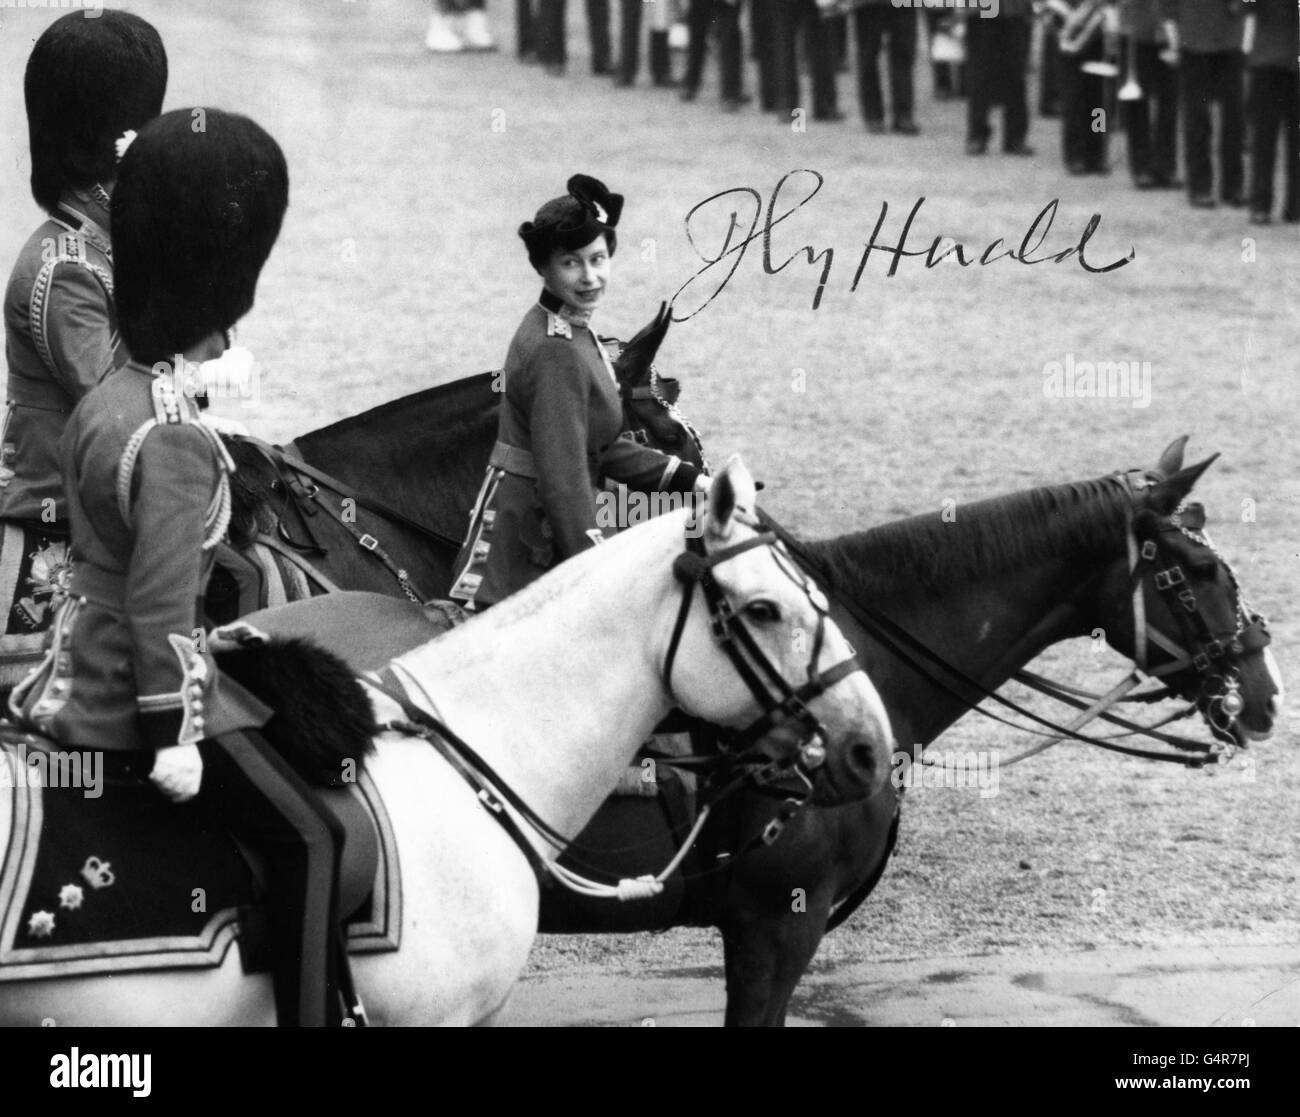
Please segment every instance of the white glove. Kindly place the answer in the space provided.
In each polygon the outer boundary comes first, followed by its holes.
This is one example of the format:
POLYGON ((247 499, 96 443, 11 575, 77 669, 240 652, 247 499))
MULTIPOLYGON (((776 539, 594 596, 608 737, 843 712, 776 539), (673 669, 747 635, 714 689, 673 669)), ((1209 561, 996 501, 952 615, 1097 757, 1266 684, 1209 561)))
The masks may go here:
POLYGON ((202 757, 196 744, 172 746, 158 751, 153 769, 150 775, 151 782, 172 802, 184 802, 193 798, 199 791, 203 772, 202 757))
POLYGON ((694 487, 695 491, 708 495, 711 488, 713 478, 709 475, 700 472, 694 480, 694 487))

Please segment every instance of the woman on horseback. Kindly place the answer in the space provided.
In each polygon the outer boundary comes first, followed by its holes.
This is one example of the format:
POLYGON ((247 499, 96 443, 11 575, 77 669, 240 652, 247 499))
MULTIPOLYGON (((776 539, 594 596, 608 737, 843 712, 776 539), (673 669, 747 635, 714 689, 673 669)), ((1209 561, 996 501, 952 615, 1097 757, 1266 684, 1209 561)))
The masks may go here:
POLYGON ((229 517, 231 462, 218 436, 198 419, 196 365, 224 352, 227 332, 253 305, 256 282, 280 229, 288 198, 288 173, 280 146, 252 120, 213 109, 172 111, 143 126, 120 165, 110 225, 117 262, 117 320, 130 360, 89 391, 69 419, 60 447, 73 557, 71 594, 59 607, 46 660, 13 694, 11 712, 68 748, 105 750, 105 770, 150 780, 173 801, 189 801, 267 856, 270 865, 267 901, 277 1016, 281 1024, 325 1024, 340 1020, 337 882, 341 827, 312 790, 258 732, 271 711, 218 670, 205 644, 198 605, 229 517))
POLYGON ((457 560, 451 596, 474 609, 483 609, 533 581, 547 570, 623 526, 598 513, 597 493, 604 477, 643 492, 707 492, 707 479, 692 465, 621 436, 626 427, 612 359, 589 325, 609 282, 623 200, 594 178, 577 174, 568 180, 568 195, 548 201, 519 231, 533 268, 542 278, 544 288, 513 337, 505 363, 505 391, 499 414, 497 441, 472 515, 469 536, 457 560))
MULTIPOLYGON (((140 16, 109 10, 92 19, 79 10, 56 19, 37 39, 25 71, 24 91, 29 126, 32 194, 48 217, 24 244, 11 274, 4 298, 8 398, 0 459, 0 518, 13 527, 5 532, 5 549, 22 554, 3 564, 31 594, 3 602, 9 615, 6 632, 39 632, 47 628, 53 612, 49 602, 66 562, 67 517, 58 460, 58 441, 75 403, 127 357, 118 335, 113 299, 113 257, 109 236, 109 210, 120 152, 132 135, 160 112, 168 75, 166 52, 157 31, 140 16)), ((15 585, 4 584, 0 593, 13 593, 15 585)))

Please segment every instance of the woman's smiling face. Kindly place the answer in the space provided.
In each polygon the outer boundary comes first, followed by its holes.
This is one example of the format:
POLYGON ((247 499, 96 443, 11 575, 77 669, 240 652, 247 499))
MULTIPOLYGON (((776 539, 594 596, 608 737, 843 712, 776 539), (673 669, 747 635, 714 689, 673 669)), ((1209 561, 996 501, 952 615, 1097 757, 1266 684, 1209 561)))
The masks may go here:
POLYGON ((573 308, 586 312, 594 310, 602 299, 610 277, 611 261, 606 237, 603 233, 586 246, 578 249, 555 251, 548 263, 540 272, 547 290, 573 308))

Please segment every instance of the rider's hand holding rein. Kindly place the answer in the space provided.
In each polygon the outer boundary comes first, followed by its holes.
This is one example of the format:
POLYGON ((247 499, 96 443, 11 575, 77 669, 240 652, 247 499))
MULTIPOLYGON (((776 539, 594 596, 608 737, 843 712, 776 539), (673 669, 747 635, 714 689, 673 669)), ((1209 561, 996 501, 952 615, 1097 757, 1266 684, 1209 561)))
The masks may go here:
POLYGON ((196 796, 201 784, 203 769, 202 757, 196 744, 170 746, 158 751, 153 769, 150 775, 151 782, 172 802, 184 802, 196 796))

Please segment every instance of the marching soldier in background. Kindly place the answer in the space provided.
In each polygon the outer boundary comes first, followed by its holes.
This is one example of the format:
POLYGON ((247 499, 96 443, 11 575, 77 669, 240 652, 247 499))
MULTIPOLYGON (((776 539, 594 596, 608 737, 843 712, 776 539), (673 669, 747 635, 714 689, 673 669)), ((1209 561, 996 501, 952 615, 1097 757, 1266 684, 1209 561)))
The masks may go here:
POLYGON ((60 446, 74 554, 71 593, 58 608, 46 660, 11 696, 11 713, 67 748, 102 750, 120 778, 146 777, 173 802, 189 801, 265 854, 270 864, 268 900, 277 1014, 281 1025, 338 1022, 341 954, 336 899, 341 828, 308 786, 258 733, 271 711, 218 671, 201 640, 197 604, 211 570, 213 550, 228 525, 232 464, 218 436, 199 420, 199 407, 184 389, 190 376, 176 365, 215 358, 225 348, 225 334, 253 304, 257 278, 280 229, 288 194, 287 170, 279 145, 252 121, 213 109, 173 110, 143 126, 121 162, 110 227, 116 255, 118 324, 131 359, 85 395, 70 417, 60 446))
POLYGON ((1136 79, 1141 91, 1140 99, 1122 102, 1130 168, 1134 183, 1140 189, 1181 187, 1177 177, 1178 72, 1165 57, 1171 46, 1161 13, 1165 0, 1121 0, 1120 13, 1124 33, 1123 62, 1126 81, 1136 79))
POLYGON ((999 0, 996 17, 986 18, 978 11, 961 9, 966 29, 967 134, 966 151, 969 155, 985 155, 991 134, 988 118, 992 105, 1000 103, 1004 106, 1002 149, 1005 154, 1032 156, 1035 150, 1026 142, 1029 121, 1026 97, 1026 79, 1031 33, 1031 0, 999 0))
MULTIPOLYGON (((527 19, 527 28, 523 9, 519 14, 519 33, 522 41, 526 33, 531 35, 531 45, 548 73, 559 76, 565 72, 567 65, 567 0, 539 0, 536 10, 527 19)), ((609 18, 609 0, 585 0, 586 16, 590 39, 592 74, 603 75, 611 73, 609 18)))
POLYGON ((1244 24, 1236 0, 1166 0, 1166 12, 1174 17, 1165 24, 1180 68, 1180 98, 1183 110, 1185 161, 1190 205, 1203 208, 1214 207, 1214 177, 1211 159, 1211 103, 1217 101, 1220 107, 1219 164, 1219 199, 1232 206, 1243 205, 1244 60, 1242 51, 1244 24))
POLYGON ((801 97, 799 67, 801 53, 807 60, 810 71, 812 90, 811 114, 814 120, 829 122, 843 120, 843 115, 838 109, 833 35, 827 20, 822 19, 820 7, 816 0, 771 0, 767 15, 767 31, 770 37, 774 109, 788 118, 794 110, 807 107, 801 97), (799 39, 803 41, 803 52, 799 50, 799 39))
MULTIPOLYGON (((614 83, 620 87, 630 87, 634 85, 639 72, 641 23, 642 8, 647 6, 647 0, 621 0, 620 57, 614 83)), ((669 21, 668 0, 648 0, 652 10, 649 60, 652 85, 663 88, 674 87, 677 83, 673 77, 669 39, 669 21)))
POLYGON ((437 53, 451 53, 463 51, 495 51, 497 47, 491 31, 486 10, 486 0, 430 0, 430 19, 425 38, 426 50, 437 53))
POLYGON ((1107 0, 1052 0, 1048 8, 1059 21, 1058 42, 1060 57, 1059 77, 1063 160, 1069 173, 1075 175, 1110 173, 1107 159, 1108 133, 1112 123, 1106 102, 1106 79, 1086 70, 1084 64, 1100 62, 1105 58, 1104 24, 1107 17, 1107 0))
POLYGON ((913 71, 917 52, 918 22, 917 11, 911 7, 895 7, 891 0, 867 0, 854 14, 857 48, 857 73, 860 105, 867 131, 880 134, 886 130, 879 64, 883 40, 887 38, 892 132, 914 136, 920 132, 913 118, 914 106, 913 71))
POLYGON ((53 583, 65 568, 67 520, 58 456, 59 438, 76 403, 126 357, 117 335, 109 212, 120 146, 160 112, 168 74, 166 53, 156 29, 135 15, 109 10, 90 20, 79 10, 56 19, 37 40, 26 68, 24 87, 29 126, 32 194, 49 217, 26 242, 10 275, 4 306, 8 382, 0 482, 0 517, 14 528, 5 532, 6 567, 20 554, 19 589, 30 583, 33 593, 12 608, 8 630, 36 632, 49 627, 53 583))
POLYGON ((1254 0, 1254 13, 1246 18, 1255 24, 1247 36, 1249 43, 1248 62, 1250 82, 1249 102, 1251 143, 1250 220, 1257 224, 1270 223, 1273 206, 1273 183, 1276 145, 1280 137, 1285 182, 1281 220, 1292 223, 1300 221, 1300 196, 1297 192, 1300 165, 1300 67, 1297 60, 1300 38, 1300 15, 1294 0, 1254 0))
POLYGON ((744 100, 742 70, 743 49, 740 22, 741 0, 691 0, 688 14, 689 40, 686 71, 682 84, 681 100, 692 101, 698 96, 708 45, 708 38, 711 27, 716 31, 719 62, 721 96, 723 111, 737 112, 744 100))

